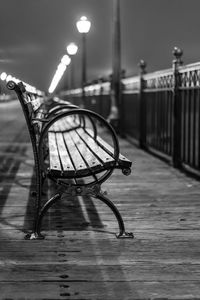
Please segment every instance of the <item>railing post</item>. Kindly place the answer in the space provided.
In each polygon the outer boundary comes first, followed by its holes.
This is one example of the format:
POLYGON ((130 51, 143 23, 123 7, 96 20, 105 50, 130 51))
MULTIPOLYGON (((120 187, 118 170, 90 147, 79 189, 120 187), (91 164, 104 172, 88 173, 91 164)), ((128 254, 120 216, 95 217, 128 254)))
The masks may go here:
POLYGON ((140 75, 139 94, 139 105, 140 109, 139 114, 140 114, 139 121, 139 144, 140 148, 145 149, 146 149, 146 117, 147 119, 146 112, 146 105, 144 92, 144 88, 145 88, 143 75, 146 73, 146 64, 144 60, 141 60, 139 63, 140 71, 140 75))
POLYGON ((180 48, 174 47, 173 52, 173 54, 175 57, 172 64, 173 68, 174 83, 173 90, 173 120, 172 151, 172 162, 174 167, 176 168, 180 168, 181 166, 181 105, 181 97, 179 88, 180 86, 180 79, 179 66, 181 66, 183 62, 182 62, 181 58, 183 54, 183 52, 180 48))

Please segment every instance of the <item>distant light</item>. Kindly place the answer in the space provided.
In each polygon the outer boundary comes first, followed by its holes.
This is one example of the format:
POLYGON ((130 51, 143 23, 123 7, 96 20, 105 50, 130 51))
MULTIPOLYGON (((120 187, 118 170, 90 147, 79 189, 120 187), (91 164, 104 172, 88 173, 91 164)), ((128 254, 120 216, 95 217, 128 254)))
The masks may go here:
POLYGON ((62 63, 66 66, 68 66, 70 64, 71 60, 71 59, 68 55, 64 55, 61 60, 62 63))
POLYGON ((57 74, 56 72, 53 78, 50 86, 48 90, 49 93, 53 93, 59 82, 62 76, 59 76, 58 72, 57 74))
POLYGON ((23 82, 23 84, 24 84, 27 91, 31 93, 37 93, 37 91, 35 87, 30 85, 30 84, 23 82))
POLYGON ((50 86, 48 90, 49 93, 53 93, 58 84, 64 73, 67 67, 70 63, 71 62, 71 58, 67 55, 64 55, 61 60, 61 61, 57 67, 56 71, 51 82, 50 86))
POLYGON ((82 16, 78 22, 76 24, 77 28, 80 34, 81 33, 88 33, 90 29, 91 26, 91 22, 86 18, 88 17, 82 16))
POLYGON ((12 77, 12 81, 16 82, 14 83, 19 83, 20 81, 20 80, 14 77, 12 77))
POLYGON ((2 72, 0 76, 0 79, 3 81, 6 79, 7 75, 5 72, 2 72))
POLYGON ((76 54, 78 50, 78 46, 74 43, 70 43, 66 48, 69 55, 75 55, 76 54))
POLYGON ((67 67, 66 66, 66 65, 61 62, 57 67, 57 72, 62 73, 62 75, 65 71, 67 67))
POLYGON ((64 73, 66 69, 66 65, 61 62, 58 66, 53 78, 49 88, 48 91, 49 93, 53 93, 58 84, 64 73))
POLYGON ((44 92, 41 91, 36 89, 36 87, 29 85, 31 84, 26 83, 23 81, 22 81, 11 75, 7 75, 6 72, 2 72, 0 75, 0 79, 3 81, 6 80, 6 82, 10 81, 14 81, 16 83, 22 82, 25 86, 27 91, 32 93, 36 93, 42 95, 44 95, 44 92))
POLYGON ((9 74, 6 78, 6 82, 11 81, 13 77, 10 75, 9 74))

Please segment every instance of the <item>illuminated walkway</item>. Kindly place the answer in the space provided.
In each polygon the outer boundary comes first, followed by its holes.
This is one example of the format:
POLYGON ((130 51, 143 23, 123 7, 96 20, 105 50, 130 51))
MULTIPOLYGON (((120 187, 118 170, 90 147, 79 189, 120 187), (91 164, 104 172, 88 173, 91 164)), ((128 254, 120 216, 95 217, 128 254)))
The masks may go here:
POLYGON ((23 239, 25 231, 31 227, 33 199, 29 190, 34 186, 32 153, 23 117, 17 102, 11 102, 7 104, 0 104, 0 159, 1 163, 0 172, 0 288, 0 299, 80 299, 91 300, 100 299, 104 300, 143 299, 200 299, 200 274, 199 270, 200 260, 200 183, 188 177, 152 156, 136 148, 124 140, 120 140, 123 153, 134 162, 132 174, 128 177, 123 176, 120 172, 116 171, 109 181, 104 186, 111 198, 116 203, 124 218, 128 231, 133 231, 135 236, 134 240, 117 240, 114 235, 117 229, 117 224, 110 211, 104 205, 89 198, 70 199, 54 206, 45 221, 44 226, 46 237, 45 241, 27 241, 23 239))

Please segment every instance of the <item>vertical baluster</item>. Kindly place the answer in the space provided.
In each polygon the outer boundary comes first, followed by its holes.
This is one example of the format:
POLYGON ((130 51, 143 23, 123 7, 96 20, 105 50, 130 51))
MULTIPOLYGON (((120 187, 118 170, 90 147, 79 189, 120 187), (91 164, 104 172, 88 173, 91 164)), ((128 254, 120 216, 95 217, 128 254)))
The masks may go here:
POLYGON ((152 124, 151 137, 151 146, 155 147, 156 143, 156 99, 155 94, 151 92, 150 94, 151 98, 151 120, 152 124))
MULTIPOLYGON (((169 143, 169 154, 172 158, 172 151, 173 145, 172 147, 173 141, 173 91, 172 89, 170 93, 169 104, 169 138, 170 136, 169 143)), ((174 86, 173 85, 173 74, 171 78, 170 87, 174 86)))
POLYGON ((193 134, 192 141, 193 139, 192 152, 192 165, 195 169, 196 165, 195 159, 196 153, 196 95, 197 90, 195 88, 193 91, 193 113, 192 111, 193 115, 193 127, 192 132, 193 130, 193 134))
POLYGON ((166 152, 166 144, 165 146, 166 137, 165 139, 166 133, 166 115, 167 109, 166 111, 166 106, 165 91, 162 94, 162 116, 163 120, 162 125, 162 150, 165 154, 166 152))
POLYGON ((188 90, 188 133, 187 148, 187 161, 188 165, 190 164, 191 148, 191 90, 188 90))
POLYGON ((145 83, 143 76, 146 72, 146 64, 142 59, 139 64, 140 70, 140 85, 139 96, 140 114, 140 121, 139 140, 139 144, 142 149, 145 149, 146 147, 146 107, 144 91, 145 85, 144 87, 145 83))
POLYGON ((159 101, 159 92, 157 92, 155 96, 156 96, 156 149, 160 150, 160 121, 159 123, 160 116, 159 101))
POLYGON ((187 123, 187 117, 186 119, 187 111, 187 98, 186 91, 184 90, 182 90, 182 128, 181 126, 182 130, 182 135, 181 148, 182 150, 181 155, 182 161, 186 162, 186 135, 187 129, 186 131, 187 127, 186 125, 187 123))
POLYGON ((197 134, 198 144, 198 151, 197 158, 198 164, 197 162, 198 170, 200 170, 200 91, 198 88, 198 98, 197 96, 198 102, 198 117, 197 126, 198 130, 197 134))
POLYGON ((182 63, 181 58, 183 53, 181 49, 175 47, 173 51, 175 58, 173 61, 173 69, 174 79, 173 100, 173 147, 172 158, 173 166, 177 168, 181 168, 181 100, 179 87, 180 85, 180 80, 179 67, 182 63))
POLYGON ((165 95, 166 101, 166 112, 167 110, 166 119, 166 152, 169 156, 170 150, 170 143, 169 139, 170 135, 170 93, 168 90, 165 95))
POLYGON ((165 152, 165 133, 164 135, 165 129, 165 116, 166 112, 165 107, 165 100, 164 93, 166 92, 160 92, 159 103, 160 101, 160 115, 161 113, 160 117, 161 123, 160 121, 161 131, 161 150, 164 154, 165 152))

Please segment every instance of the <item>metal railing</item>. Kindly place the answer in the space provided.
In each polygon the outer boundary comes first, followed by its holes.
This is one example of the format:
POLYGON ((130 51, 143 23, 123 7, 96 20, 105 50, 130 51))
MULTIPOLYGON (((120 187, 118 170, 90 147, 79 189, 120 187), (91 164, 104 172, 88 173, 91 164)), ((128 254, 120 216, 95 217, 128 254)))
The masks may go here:
MULTIPOLYGON (((127 136, 132 138, 141 148, 155 153, 165 158, 172 163, 174 167, 188 169, 194 173, 200 174, 200 63, 197 63, 183 66, 181 59, 182 55, 182 51, 177 48, 173 50, 174 58, 171 69, 146 74, 145 64, 142 60, 140 64, 141 71, 138 76, 122 79, 122 100, 120 109, 121 120, 120 125, 122 130, 127 136)), ((85 88, 85 106, 99 113, 105 117, 109 115, 111 103, 110 96, 110 82, 97 83, 99 84, 90 85, 85 88)), ((80 104, 81 93, 79 89, 70 91, 64 93, 63 96, 76 104, 80 104)))

